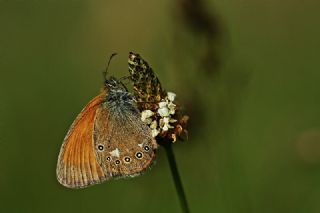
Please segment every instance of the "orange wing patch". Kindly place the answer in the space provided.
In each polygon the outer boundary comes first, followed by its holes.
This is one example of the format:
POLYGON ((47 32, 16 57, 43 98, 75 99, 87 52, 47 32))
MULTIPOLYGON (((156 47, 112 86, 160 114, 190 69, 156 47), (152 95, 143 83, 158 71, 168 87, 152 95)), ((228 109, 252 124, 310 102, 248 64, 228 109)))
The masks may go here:
POLYGON ((99 108, 104 100, 105 94, 104 92, 90 101, 77 117, 71 126, 65 138, 60 151, 56 172, 58 181, 63 185, 70 188, 80 188, 97 183, 99 183, 109 178, 104 173, 97 161, 96 158, 94 149, 93 134, 94 123, 97 109, 99 108))

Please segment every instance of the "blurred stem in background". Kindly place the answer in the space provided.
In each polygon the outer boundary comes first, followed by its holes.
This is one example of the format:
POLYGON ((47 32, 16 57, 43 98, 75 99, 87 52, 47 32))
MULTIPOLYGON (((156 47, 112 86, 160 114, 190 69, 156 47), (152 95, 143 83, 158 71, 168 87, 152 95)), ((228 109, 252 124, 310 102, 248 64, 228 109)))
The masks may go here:
MULTIPOLYGON (((201 123, 205 127, 207 124, 207 118, 205 115, 205 104, 207 96, 203 95, 211 88, 211 85, 218 85, 216 81, 220 75, 221 57, 221 46, 223 46, 223 27, 218 16, 208 9, 209 5, 204 0, 176 0, 172 16, 174 25, 173 34, 174 45, 172 73, 177 73, 175 84, 179 82, 183 85, 180 85, 181 91, 178 91, 183 100, 186 112, 192 119, 189 124, 190 133, 195 137, 202 134, 203 128, 199 128, 201 123), (182 82, 188 82, 188 84, 181 83, 182 82)), ((211 91, 213 97, 217 91, 211 91)))
POLYGON ((196 42, 197 46, 194 47, 196 51, 189 52, 199 64, 198 64, 201 69, 207 77, 214 76, 218 71, 220 63, 219 51, 218 48, 221 43, 222 35, 222 27, 217 16, 208 11, 208 5, 202 0, 176 0, 177 7, 176 8, 178 16, 177 20, 179 20, 176 26, 182 26, 185 32, 192 34, 194 36, 193 38, 196 42))

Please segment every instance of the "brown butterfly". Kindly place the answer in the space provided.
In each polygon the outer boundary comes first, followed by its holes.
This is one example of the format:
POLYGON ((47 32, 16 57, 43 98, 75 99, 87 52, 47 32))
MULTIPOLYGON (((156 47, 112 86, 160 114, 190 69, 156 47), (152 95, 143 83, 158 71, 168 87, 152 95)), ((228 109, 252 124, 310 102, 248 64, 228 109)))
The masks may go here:
POLYGON ((63 185, 69 188, 82 188, 91 185, 103 182, 112 178, 134 177, 140 174, 152 165, 156 155, 157 144, 154 138, 152 137, 150 128, 141 121, 141 115, 138 109, 134 98, 120 81, 113 77, 105 80, 105 84, 102 93, 91 100, 79 114, 71 126, 65 138, 59 154, 56 172, 58 181, 63 185))

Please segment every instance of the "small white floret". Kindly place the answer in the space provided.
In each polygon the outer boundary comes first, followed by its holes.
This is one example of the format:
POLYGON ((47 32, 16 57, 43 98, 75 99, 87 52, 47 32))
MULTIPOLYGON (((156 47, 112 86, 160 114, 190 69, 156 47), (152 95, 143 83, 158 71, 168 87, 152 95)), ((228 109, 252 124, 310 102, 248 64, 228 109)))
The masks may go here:
POLYGON ((152 137, 155 137, 160 133, 159 130, 155 129, 152 129, 152 137))
POLYGON ((152 118, 146 118, 144 122, 147 124, 151 124, 152 120, 152 118))
POLYGON ((165 117, 170 115, 169 110, 167 107, 163 107, 158 109, 158 113, 161 117, 165 117))
POLYGON ((151 122, 150 127, 152 129, 156 129, 157 127, 157 121, 155 120, 151 122))
POLYGON ((168 128, 173 128, 173 126, 172 126, 168 123, 166 123, 163 128, 164 131, 168 131, 170 129, 168 128))
POLYGON ((171 102, 168 104, 169 113, 172 115, 176 114, 175 113, 175 111, 176 105, 171 102))
POLYGON ((176 94, 172 92, 167 92, 167 96, 169 101, 173 102, 176 96, 176 94))
POLYGON ((144 122, 146 122, 147 119, 154 115, 154 114, 155 113, 150 110, 144 110, 143 112, 142 110, 141 116, 141 120, 144 122))
POLYGON ((159 102, 158 106, 159 104, 159 108, 163 108, 168 106, 166 105, 169 104, 165 101, 161 101, 163 102, 159 102))
POLYGON ((169 124, 170 120, 170 119, 169 117, 165 117, 162 119, 160 119, 160 127, 163 131, 167 131, 170 129, 168 128, 172 128, 174 127, 169 124))
POLYGON ((169 117, 164 117, 163 120, 164 123, 167 124, 169 123, 169 117))
POLYGON ((162 128, 163 131, 168 131, 169 129, 168 125, 166 123, 162 128))

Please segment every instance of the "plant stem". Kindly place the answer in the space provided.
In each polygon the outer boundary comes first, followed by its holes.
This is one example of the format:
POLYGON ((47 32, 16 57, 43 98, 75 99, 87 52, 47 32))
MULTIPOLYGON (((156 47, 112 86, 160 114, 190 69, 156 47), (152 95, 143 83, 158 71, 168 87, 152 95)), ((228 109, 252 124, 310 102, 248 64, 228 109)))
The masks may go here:
POLYGON ((177 166, 174 154, 172 148, 172 142, 170 141, 171 142, 164 143, 163 146, 165 148, 167 155, 173 179, 174 179, 175 186, 180 202, 182 209, 184 213, 190 213, 187 200, 185 195, 184 190, 180 177, 177 166))

